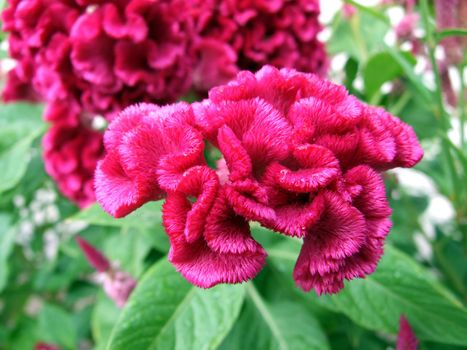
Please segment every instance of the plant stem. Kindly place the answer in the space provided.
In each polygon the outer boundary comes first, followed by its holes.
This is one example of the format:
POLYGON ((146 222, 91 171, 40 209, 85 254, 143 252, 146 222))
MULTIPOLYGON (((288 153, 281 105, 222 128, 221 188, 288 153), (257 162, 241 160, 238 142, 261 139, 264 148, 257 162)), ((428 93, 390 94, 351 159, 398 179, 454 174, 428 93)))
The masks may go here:
MULTIPOLYGON (((442 84, 440 74, 435 56, 436 42, 433 29, 430 23, 430 15, 427 0, 420 0, 422 19, 424 24, 427 49, 435 79, 435 95, 437 106, 436 114, 439 115, 443 132, 447 134, 447 133, 450 128, 450 122, 444 106, 442 91, 442 84)), ((458 181, 455 167, 452 156, 450 152, 449 145, 444 138, 441 141, 442 150, 446 158, 448 176, 451 178, 452 186, 450 195, 451 199, 456 196, 457 190, 462 190, 457 188, 458 181)))
POLYGON ((463 150, 465 145, 465 127, 466 117, 467 111, 466 113, 465 96, 466 89, 465 82, 465 73, 466 65, 462 64, 460 67, 460 80, 461 80, 460 84, 461 88, 459 96, 460 121, 460 144, 461 150, 463 150))
POLYGON ((441 119, 442 128, 446 131, 450 128, 448 117, 445 110, 444 105, 442 91, 442 84, 440 74, 436 60, 435 55, 436 41, 435 41, 432 28, 430 24, 430 18, 427 0, 421 0, 422 16, 423 21, 425 29, 426 43, 428 49, 428 53, 432 67, 434 75, 435 81, 435 94, 437 106, 439 115, 441 119))

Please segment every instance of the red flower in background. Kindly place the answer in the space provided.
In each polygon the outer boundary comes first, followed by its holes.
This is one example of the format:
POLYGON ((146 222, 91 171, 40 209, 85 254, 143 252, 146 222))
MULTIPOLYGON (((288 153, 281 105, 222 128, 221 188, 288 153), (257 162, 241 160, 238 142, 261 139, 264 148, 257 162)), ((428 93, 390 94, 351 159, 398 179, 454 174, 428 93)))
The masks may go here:
POLYGON ((256 69, 265 64, 295 68, 305 71, 324 73, 327 66, 325 50, 317 35, 321 28, 318 22, 319 5, 317 0, 295 1, 278 0, 272 2, 212 0, 205 2, 182 0, 127 0, 113 1, 57 0, 10 0, 8 8, 3 12, 4 28, 9 34, 10 54, 18 63, 10 73, 4 93, 4 100, 28 99, 34 101, 42 99, 48 103, 46 118, 53 125, 46 142, 48 150, 45 154, 48 172, 57 181, 61 192, 82 207, 93 202, 92 179, 86 169, 96 159, 83 159, 76 151, 57 149, 71 143, 56 140, 59 129, 82 135, 95 135, 86 119, 101 115, 110 121, 122 109, 131 104, 142 102, 168 103, 176 100, 189 89, 193 78, 197 89, 205 91, 215 85, 229 81, 241 69, 256 69), (73 172, 62 171, 57 157, 53 155, 58 153, 65 154, 78 164, 73 172))
POLYGON ((240 1, 224 0, 213 0, 201 1, 197 0, 193 9, 198 35, 196 43, 196 51, 198 58, 193 78, 195 87, 202 91, 206 91, 215 86, 226 83, 234 77, 239 70, 250 70, 255 71, 267 63, 280 68, 285 67, 324 75, 327 70, 327 57, 323 44, 316 38, 321 29, 318 19, 320 12, 319 0, 305 0, 295 1, 285 0, 263 1, 244 0, 240 1))
POLYGON ((133 103, 145 101, 164 103, 175 101, 190 87, 193 62, 192 43, 194 36, 192 21, 188 10, 189 2, 181 0, 168 1, 130 0, 115 1, 51 0, 13 0, 3 13, 4 27, 9 34, 10 54, 17 62, 17 66, 10 72, 3 98, 8 101, 20 99, 36 100, 41 99, 48 103, 45 118, 53 124, 44 141, 46 166, 47 171, 56 181, 61 192, 81 207, 88 205, 94 201, 92 174, 102 149, 102 137, 93 131, 88 119, 94 116, 102 116, 109 120, 121 109, 133 103))
POLYGON ((204 102, 193 104, 193 112, 186 103, 161 108, 145 105, 129 109, 113 122, 106 134, 107 154, 101 164, 96 177, 98 200, 108 212, 115 216, 125 215, 148 200, 166 197, 163 212, 163 222, 171 243, 169 259, 190 282, 204 288, 220 283, 237 283, 253 278, 264 265, 265 251, 251 236, 248 221, 255 221, 266 227, 283 234, 303 238, 304 242, 294 272, 296 283, 305 290, 315 289, 318 294, 338 292, 343 286, 343 281, 364 276, 373 272, 383 252, 384 242, 391 226, 389 209, 380 172, 397 166, 412 167, 422 158, 423 152, 411 127, 381 109, 364 105, 342 87, 323 80, 316 76, 287 69, 278 70, 266 65, 258 73, 242 72, 229 84, 212 89, 204 102), (218 172, 206 167, 203 158, 203 138, 219 150, 222 155, 218 172), (106 163, 124 171, 107 170, 106 163), (132 189, 124 191, 120 190, 121 183, 132 189), (144 187, 143 195, 133 194, 144 187), (148 197, 143 196, 151 193, 158 194, 148 197))

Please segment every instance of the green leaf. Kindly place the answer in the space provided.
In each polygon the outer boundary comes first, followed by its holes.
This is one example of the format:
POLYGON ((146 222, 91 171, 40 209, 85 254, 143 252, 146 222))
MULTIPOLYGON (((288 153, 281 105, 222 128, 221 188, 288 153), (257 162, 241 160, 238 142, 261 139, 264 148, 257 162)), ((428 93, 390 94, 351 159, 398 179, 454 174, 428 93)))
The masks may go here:
MULTIPOLYGON (((398 321, 401 314, 406 315, 415 332, 420 339, 433 341, 456 345, 467 345, 467 311, 458 300, 453 297, 435 278, 411 258, 387 244, 385 254, 378 267, 376 272, 364 279, 355 280, 348 282, 343 290, 336 295, 318 297, 319 302, 330 309, 344 314, 358 324, 369 329, 397 334, 398 326, 398 321)), ((299 246, 295 243, 293 249, 290 243, 287 250, 282 246, 269 251, 269 255, 274 264, 278 262, 283 270, 285 262, 289 274, 297 257, 299 246)))
POLYGON ((381 38, 383 38, 390 27, 387 23, 367 12, 360 11, 349 21, 341 17, 337 19, 334 25, 332 36, 328 42, 327 47, 328 51, 332 54, 345 53, 359 62, 365 62, 369 55, 379 51, 384 47, 381 38))
POLYGON ((9 270, 8 262, 8 258, 13 248, 14 242, 15 232, 11 226, 11 216, 4 214, 0 214, 0 292, 5 288, 8 278, 9 270))
POLYGON ((114 218, 107 213, 97 204, 94 205, 82 211, 66 220, 75 221, 81 221, 92 225, 101 226, 119 227, 123 229, 135 229, 145 234, 154 246, 162 252, 167 252, 169 248, 168 238, 164 232, 161 213, 162 201, 148 203, 126 217, 118 219, 114 218))
POLYGON ((249 283, 247 289, 250 297, 247 302, 243 311, 241 317, 230 334, 224 341, 220 349, 221 350, 254 349, 271 350, 325 350, 330 349, 328 341, 319 324, 313 316, 306 308, 299 304, 286 301, 284 302, 266 302, 258 292, 252 283, 249 283))
POLYGON ((45 304, 39 316, 39 325, 43 341, 49 342, 49 343, 61 345, 67 349, 76 349, 76 333, 71 315, 57 306, 49 304, 45 304))
POLYGON ((25 173, 29 162, 31 158, 31 145, 34 140, 45 131, 46 125, 41 120, 41 107, 36 105, 24 104, 8 104, 0 106, 0 167, 2 170, 0 174, 0 192, 5 191, 15 186, 20 180, 25 173))
MULTIPOLYGON (((399 62, 395 60, 393 56, 387 52, 379 52, 370 57, 363 71, 363 76, 366 94, 369 100, 376 93, 377 93, 383 84, 396 78, 402 75, 404 71, 399 62)), ((400 54, 405 57, 410 64, 415 65, 416 61, 410 53, 403 52, 400 54)))
POLYGON ((107 348, 112 350, 127 349, 137 350, 150 349, 197 350, 216 349, 230 330, 238 316, 244 299, 245 291, 242 285, 222 285, 206 290, 196 288, 184 280, 167 261, 164 260, 155 264, 144 276, 131 296, 114 330, 107 348))
POLYGON ((98 295, 93 311, 91 324, 93 337, 96 343, 104 348, 111 334, 112 330, 116 323, 120 315, 121 311, 115 304, 111 299, 102 292, 101 291, 98 295))
POLYGON ((411 63, 402 53, 395 49, 385 44, 386 51, 398 62, 400 66, 403 70, 408 80, 417 91, 420 97, 429 105, 433 105, 433 94, 423 83, 421 77, 416 74, 413 67, 411 63))
POLYGON ((118 262, 123 269, 135 277, 140 276, 144 268, 143 260, 150 249, 151 245, 147 236, 143 235, 124 229, 120 234, 113 236, 106 240, 104 247, 104 253, 111 261, 118 262))

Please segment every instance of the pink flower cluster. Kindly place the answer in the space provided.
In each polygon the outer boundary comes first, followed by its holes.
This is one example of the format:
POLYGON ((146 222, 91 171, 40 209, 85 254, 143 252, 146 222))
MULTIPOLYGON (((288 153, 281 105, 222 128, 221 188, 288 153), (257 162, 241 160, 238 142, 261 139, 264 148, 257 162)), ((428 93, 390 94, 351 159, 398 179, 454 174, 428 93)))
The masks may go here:
POLYGON ((318 0, 293 1, 285 0, 266 1, 196 0, 8 0, 9 6, 3 13, 4 28, 9 34, 10 55, 17 60, 17 67, 9 72, 8 81, 3 94, 4 100, 45 100, 48 105, 45 119, 51 122, 52 127, 45 141, 45 158, 48 171, 64 194, 82 207, 94 202, 92 168, 101 154, 95 146, 102 137, 90 128, 89 120, 98 115, 110 120, 123 108, 138 102, 169 103, 175 101, 191 87, 193 78, 197 90, 205 92, 214 85, 224 83, 233 78, 239 69, 256 69, 266 63, 313 72, 325 73, 326 57, 323 46, 316 38, 321 28, 317 20, 319 12, 318 0), (89 137, 90 142, 82 142, 89 137))
POLYGON ((191 105, 180 103, 164 107, 148 104, 132 106, 125 110, 111 124, 104 137, 106 156, 98 165, 96 173, 96 192, 99 203, 113 216, 122 217, 149 201, 166 198, 163 208, 163 223, 171 243, 169 260, 186 279, 197 286, 208 288, 220 283, 238 283, 253 278, 265 264, 266 252, 250 235, 249 220, 282 234, 303 239, 303 245, 294 270, 294 280, 304 290, 314 289, 318 293, 334 293, 343 288, 343 281, 364 276, 373 272, 383 252, 384 241, 391 227, 390 213, 380 172, 396 167, 412 167, 422 158, 423 152, 411 127, 381 109, 365 105, 352 96, 342 87, 321 79, 315 75, 266 66, 255 74, 243 70, 230 84, 211 89, 208 100, 191 105), (207 165, 204 154, 206 144, 219 150, 222 155, 215 170, 207 165))

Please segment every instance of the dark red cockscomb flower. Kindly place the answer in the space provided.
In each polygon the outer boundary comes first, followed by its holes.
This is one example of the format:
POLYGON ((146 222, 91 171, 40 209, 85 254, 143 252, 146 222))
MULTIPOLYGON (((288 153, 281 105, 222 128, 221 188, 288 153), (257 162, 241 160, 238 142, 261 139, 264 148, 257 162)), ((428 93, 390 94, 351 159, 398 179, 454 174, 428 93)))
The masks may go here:
POLYGON ((98 161, 101 157, 103 153, 102 138, 102 134, 96 132, 86 128, 78 127, 78 128, 59 123, 53 126, 44 137, 43 142, 45 167, 49 175, 55 180, 60 191, 74 202, 80 207, 85 207, 95 201, 93 179, 93 175, 98 161))
POLYGON ((424 156, 411 127, 379 108, 368 106, 360 102, 342 87, 323 80, 315 75, 266 66, 257 73, 241 72, 234 81, 211 90, 207 100, 192 105, 180 104, 163 108, 147 105, 131 107, 112 123, 105 136, 107 155, 98 170, 96 184, 99 201, 108 212, 115 216, 125 215, 148 200, 167 197, 163 209, 163 222, 171 244, 169 259, 189 282, 205 288, 220 283, 235 283, 253 278, 262 268, 266 254, 261 246, 251 238, 248 221, 255 221, 268 228, 286 235, 302 238, 304 242, 294 270, 294 280, 304 290, 314 289, 318 293, 335 293, 342 289, 343 281, 365 276, 373 272, 383 252, 384 241, 391 227, 389 207, 380 173, 391 168, 413 166, 424 156), (217 171, 206 166, 203 159, 203 139, 222 153, 217 171))
POLYGON ((92 188, 92 170, 88 171, 89 165, 96 159, 88 159, 77 150, 56 148, 52 153, 51 139, 61 138, 60 148, 70 134, 90 135, 90 145, 85 148, 95 148, 95 139, 100 138, 90 131, 89 120, 98 115, 112 121, 117 112, 129 105, 144 101, 163 103, 176 101, 190 86, 194 56, 193 45, 194 29, 188 0, 164 0, 155 2, 150 0, 124 0, 120 1, 94 0, 10 0, 3 14, 4 28, 9 34, 9 46, 11 57, 17 61, 16 67, 9 73, 3 97, 6 101, 25 99, 33 101, 42 100, 47 103, 45 118, 53 124, 46 141, 48 150, 45 154, 48 172, 57 181, 62 193, 80 206, 91 204, 95 197, 92 188), (71 172, 59 171, 58 158, 51 154, 59 154, 74 158, 66 160, 75 163, 78 170, 71 172), (58 136, 58 131, 64 131, 66 135, 58 136))
POLYGON ((31 85, 46 101, 72 96, 84 104, 88 112, 106 112, 139 101, 167 102, 175 100, 189 88, 193 60, 192 49, 193 27, 187 2, 182 0, 153 2, 149 0, 99 1, 64 1, 37 0, 31 1, 10 1, 10 6, 3 12, 4 28, 9 34, 10 54, 19 64, 15 71, 15 78, 31 85), (96 107, 90 100, 98 101, 96 107), (30 70, 25 74, 25 66, 30 70))
POLYGON ((196 1, 193 11, 196 22, 196 28, 198 32, 198 39, 196 43, 196 50, 198 58, 194 74, 194 84, 197 89, 205 91, 216 85, 223 84, 232 79, 239 70, 251 70, 255 71, 265 64, 271 64, 278 67, 294 68, 302 71, 318 73, 324 75, 327 69, 327 57, 323 44, 316 38, 321 29, 318 19, 320 11, 318 0, 296 1, 285 0, 267 1, 254 1, 250 0, 236 1, 208 0, 207 1, 196 1))

